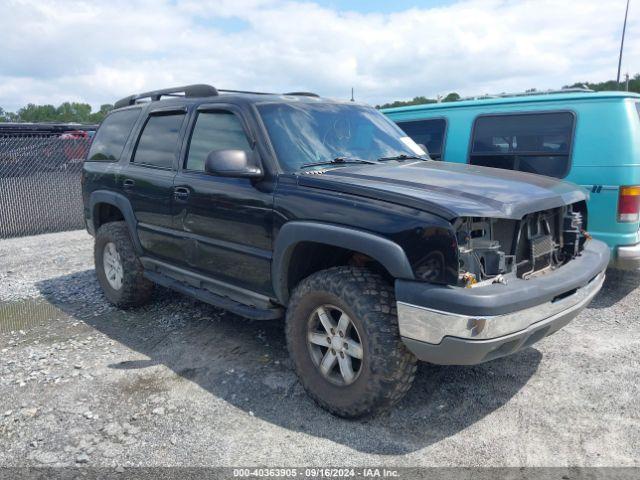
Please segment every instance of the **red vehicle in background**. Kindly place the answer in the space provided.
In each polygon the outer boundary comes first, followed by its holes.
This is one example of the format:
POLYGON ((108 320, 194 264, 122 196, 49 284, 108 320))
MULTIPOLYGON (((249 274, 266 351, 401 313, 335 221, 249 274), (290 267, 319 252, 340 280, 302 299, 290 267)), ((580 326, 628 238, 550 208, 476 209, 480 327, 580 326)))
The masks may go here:
POLYGON ((47 172, 66 171, 69 167, 82 163, 89 149, 97 125, 38 123, 0 123, 0 176, 10 177, 31 175, 37 172, 47 172))
POLYGON ((95 134, 95 130, 72 130, 63 133, 57 138, 60 140, 65 140, 62 143, 62 151, 64 156, 68 162, 73 163, 82 162, 86 156, 90 146, 91 140, 95 134))

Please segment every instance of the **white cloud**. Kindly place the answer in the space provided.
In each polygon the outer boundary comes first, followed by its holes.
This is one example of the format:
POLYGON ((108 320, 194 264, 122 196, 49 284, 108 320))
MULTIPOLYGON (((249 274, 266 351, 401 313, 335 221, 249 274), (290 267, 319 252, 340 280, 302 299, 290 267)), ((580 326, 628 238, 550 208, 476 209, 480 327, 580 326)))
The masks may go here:
MULTIPOLYGON (((419 7, 391 14, 364 14, 332 10, 316 4, 276 0, 161 1, 141 0, 116 0, 107 2, 52 0, 4 0, 0 6, 3 53, 0 59, 0 105, 9 111, 29 102, 58 104, 65 100, 83 100, 98 106, 137 91, 185 83, 208 83, 227 88, 260 89, 269 91, 310 90, 329 96, 347 97, 353 85, 358 99, 374 103, 420 95, 446 94, 450 91, 468 94, 557 87, 577 81, 612 79, 616 72, 619 41, 625 1, 584 0, 580 2, 483 0, 463 1, 436 8, 419 7), (234 21, 245 28, 231 28, 234 21)), ((640 9, 631 6, 622 71, 640 72, 640 9)))

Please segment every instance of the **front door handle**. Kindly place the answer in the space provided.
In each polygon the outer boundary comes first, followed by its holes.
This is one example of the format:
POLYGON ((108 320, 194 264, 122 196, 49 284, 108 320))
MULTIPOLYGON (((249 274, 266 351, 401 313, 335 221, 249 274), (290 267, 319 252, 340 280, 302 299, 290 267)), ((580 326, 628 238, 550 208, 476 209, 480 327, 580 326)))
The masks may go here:
POLYGON ((190 190, 188 188, 184 187, 175 187, 174 190, 174 199, 183 201, 187 200, 190 194, 190 190))
POLYGON ((133 188, 135 185, 135 181, 132 179, 125 179, 123 182, 123 188, 126 189, 124 190, 133 188))

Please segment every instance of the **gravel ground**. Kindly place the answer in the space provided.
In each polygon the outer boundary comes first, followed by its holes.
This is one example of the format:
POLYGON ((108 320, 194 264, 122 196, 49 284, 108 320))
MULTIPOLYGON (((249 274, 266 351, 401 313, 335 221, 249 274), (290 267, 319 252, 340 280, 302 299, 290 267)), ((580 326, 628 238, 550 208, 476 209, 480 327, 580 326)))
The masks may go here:
POLYGON ((307 466, 639 466, 640 415, 637 401, 640 391, 638 311, 640 276, 612 272, 594 303, 566 328, 519 354, 475 367, 441 367, 421 364, 413 390, 392 413, 366 421, 346 421, 330 416, 307 397, 297 381, 288 359, 280 322, 251 322, 161 288, 156 290, 154 303, 138 310, 120 311, 110 306, 100 292, 93 269, 91 237, 80 231, 0 241, 0 466, 46 465, 143 466, 307 466))

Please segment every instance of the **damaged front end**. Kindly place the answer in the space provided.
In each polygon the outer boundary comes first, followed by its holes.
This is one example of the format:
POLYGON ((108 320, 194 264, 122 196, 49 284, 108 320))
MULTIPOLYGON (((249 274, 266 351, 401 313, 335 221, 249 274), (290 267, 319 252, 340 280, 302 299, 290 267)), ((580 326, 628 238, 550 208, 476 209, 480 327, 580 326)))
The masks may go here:
POLYGON ((458 218, 454 223, 458 248, 459 267, 458 274, 458 285, 472 288, 497 283, 507 283, 511 277, 525 279, 544 274, 563 265, 580 254, 588 237, 586 230, 586 202, 579 202, 570 205, 528 214, 519 220, 473 217, 458 218))

